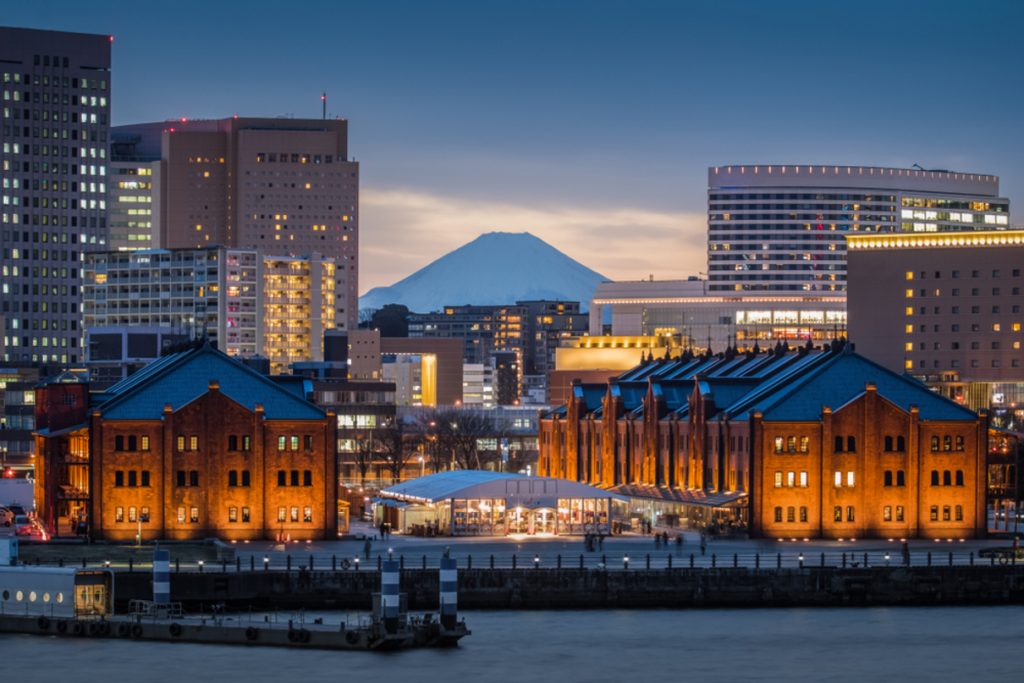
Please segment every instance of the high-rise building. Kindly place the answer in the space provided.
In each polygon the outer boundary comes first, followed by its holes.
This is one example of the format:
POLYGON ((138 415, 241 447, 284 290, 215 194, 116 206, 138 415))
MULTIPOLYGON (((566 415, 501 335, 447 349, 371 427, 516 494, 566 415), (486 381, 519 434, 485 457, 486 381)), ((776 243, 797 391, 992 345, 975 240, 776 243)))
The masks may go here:
POLYGON ((463 340, 464 349, 463 354, 464 362, 471 364, 489 364, 493 351, 518 350, 521 354, 523 347, 523 329, 527 311, 526 306, 516 305, 472 305, 446 306, 443 311, 427 313, 414 313, 409 315, 409 338, 454 338, 463 340))
POLYGON ((207 337, 228 355, 240 357, 266 356, 272 373, 286 372, 290 363, 323 359, 323 332, 334 327, 334 261, 315 253, 307 257, 261 255, 258 249, 209 248, 89 253, 84 266, 83 306, 85 327, 91 338, 128 326, 162 327, 190 338, 207 337))
POLYGON ((160 230, 160 184, 161 166, 159 153, 139 151, 139 138, 132 136, 121 136, 113 135, 109 168, 108 199, 108 232, 107 247, 111 250, 126 251, 157 248, 160 230))
POLYGON ((998 176, 933 170, 845 166, 744 165, 713 167, 708 170, 708 288, 713 292, 736 291, 792 292, 797 291, 833 292, 846 290, 846 234, 904 232, 932 232, 1005 229, 1009 224, 1009 201, 999 196, 998 176))
POLYGON ((157 153, 160 159, 159 198, 160 248, 193 248, 219 245, 242 248, 259 248, 263 253, 301 257, 317 251, 335 262, 335 325, 340 329, 355 328, 357 317, 358 261, 358 163, 348 160, 347 121, 279 118, 232 118, 216 120, 183 120, 116 127, 117 139, 135 140, 135 154, 144 157, 157 153))
POLYGON ((0 139, 0 291, 6 348, 3 360, 78 363, 83 357, 80 301, 81 253, 105 248, 106 233, 111 65, 111 36, 3 27, 0 31, 0 78, 3 94, 0 139))
POLYGON ((1024 296, 1024 230, 931 234, 859 236, 849 238, 849 311, 851 340, 890 370, 910 373, 953 399, 974 409, 991 409, 995 420, 1019 430, 1024 421, 1024 296))

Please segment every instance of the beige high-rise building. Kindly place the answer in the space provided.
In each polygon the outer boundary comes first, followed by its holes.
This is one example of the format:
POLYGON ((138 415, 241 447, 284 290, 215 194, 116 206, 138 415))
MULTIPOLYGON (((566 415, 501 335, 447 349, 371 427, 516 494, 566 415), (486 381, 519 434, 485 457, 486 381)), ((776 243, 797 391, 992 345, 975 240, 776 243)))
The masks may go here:
POLYGON ((157 155, 160 160, 160 182, 156 185, 160 248, 196 248, 216 246, 255 248, 266 254, 300 257, 316 252, 334 261, 335 292, 334 319, 339 330, 356 327, 358 292, 358 163, 348 160, 346 120, 235 118, 212 120, 181 120, 116 127, 114 133, 118 138, 133 139, 138 155, 157 155))

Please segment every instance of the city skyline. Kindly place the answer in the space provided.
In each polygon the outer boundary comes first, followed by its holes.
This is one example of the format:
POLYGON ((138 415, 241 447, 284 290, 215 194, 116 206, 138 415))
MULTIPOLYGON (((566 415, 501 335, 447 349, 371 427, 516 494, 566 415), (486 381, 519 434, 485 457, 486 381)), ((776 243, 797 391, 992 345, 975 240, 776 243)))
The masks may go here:
POLYGON ((350 119, 352 155, 362 163, 363 262, 359 290, 390 283, 489 230, 529 231, 613 279, 677 278, 705 271, 707 166, 747 163, 801 163, 939 168, 1000 175, 1002 195, 1013 201, 1024 188, 1024 175, 1015 167, 1024 146, 1015 127, 1021 77, 1010 45, 1023 11, 1009 2, 937 3, 861 4, 859 11, 796 2, 761 6, 750 3, 646 3, 640 13, 622 3, 536 5, 529 2, 501 5, 392 3, 384 7, 303 2, 306 11, 279 17, 267 3, 254 3, 242 14, 186 1, 158 18, 119 1, 89 8, 54 1, 43 7, 8 7, 6 25, 113 34, 113 125, 178 117, 211 118, 232 115, 318 117, 322 90, 328 93, 328 115, 350 119), (188 35, 188 44, 161 38, 188 35))

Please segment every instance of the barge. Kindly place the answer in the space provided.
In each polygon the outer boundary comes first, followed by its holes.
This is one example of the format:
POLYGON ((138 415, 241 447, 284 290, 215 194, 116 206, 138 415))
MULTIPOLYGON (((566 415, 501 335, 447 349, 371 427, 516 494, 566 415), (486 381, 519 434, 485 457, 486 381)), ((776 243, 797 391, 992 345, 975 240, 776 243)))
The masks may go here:
POLYGON ((384 561, 381 573, 381 592, 373 594, 373 612, 354 624, 327 624, 321 619, 280 622, 267 616, 257 622, 249 615, 231 616, 220 611, 211 615, 185 615, 179 603, 171 602, 167 550, 154 552, 153 600, 133 600, 126 614, 114 614, 114 574, 108 569, 53 568, 18 565, 0 566, 0 634, 24 634, 74 638, 118 639, 208 644, 375 651, 430 647, 452 647, 470 633, 463 620, 457 619, 454 560, 443 563, 439 614, 410 615, 404 607, 406 601, 399 591, 399 563, 384 561))

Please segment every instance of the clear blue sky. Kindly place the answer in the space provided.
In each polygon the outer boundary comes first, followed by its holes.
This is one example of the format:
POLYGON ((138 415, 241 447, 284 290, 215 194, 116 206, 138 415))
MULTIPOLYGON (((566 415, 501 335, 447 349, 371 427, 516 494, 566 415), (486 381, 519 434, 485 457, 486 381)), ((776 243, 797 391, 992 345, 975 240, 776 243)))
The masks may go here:
POLYGON ((320 90, 329 92, 329 113, 351 120, 351 153, 363 163, 363 287, 390 282, 487 229, 530 230, 591 267, 613 278, 684 276, 702 269, 707 165, 735 163, 910 164, 998 174, 1017 224, 1024 209, 1024 57, 1018 47, 1024 25, 1024 3, 1012 1, 752 2, 643 1, 309 2, 195 2, 4 0, 0 22, 10 25, 114 34, 114 122, 249 115, 320 116, 320 90))

